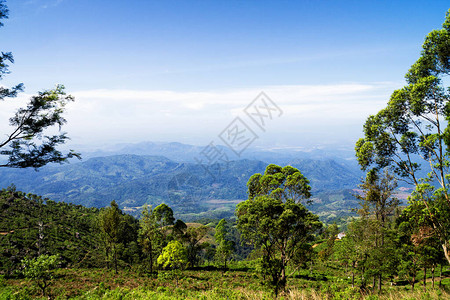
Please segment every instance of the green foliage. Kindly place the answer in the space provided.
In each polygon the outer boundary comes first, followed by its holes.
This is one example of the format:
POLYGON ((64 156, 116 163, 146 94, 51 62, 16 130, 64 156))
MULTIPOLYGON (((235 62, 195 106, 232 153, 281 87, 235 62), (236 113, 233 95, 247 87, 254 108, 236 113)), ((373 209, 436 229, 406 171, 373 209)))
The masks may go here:
POLYGON ((140 219, 139 240, 139 244, 141 245, 143 253, 148 257, 148 263, 151 274, 153 272, 155 263, 157 258, 161 251, 164 240, 164 236, 159 226, 153 210, 151 206, 146 206, 142 212, 142 218, 140 219))
POLYGON ((182 239, 185 245, 187 253, 187 258, 190 266, 192 267, 198 265, 199 259, 199 253, 209 245, 206 243, 199 243, 205 237, 208 232, 208 227, 203 225, 197 227, 191 226, 193 227, 188 227, 182 239))
POLYGON ((236 209, 236 215, 238 219, 238 226, 243 238, 262 250, 262 269, 264 273, 271 277, 271 283, 277 295, 279 288, 283 289, 286 283, 286 268, 288 264, 293 262, 298 250, 303 249, 303 245, 313 239, 313 233, 321 228, 322 224, 317 217, 309 211, 299 202, 310 197, 308 181, 298 170, 289 166, 282 168, 275 165, 269 165, 263 175, 257 173, 250 178, 248 184, 249 199, 239 204, 236 209))
POLYGON ((282 167, 270 163, 267 167, 263 175, 258 173, 251 176, 247 184, 249 199, 253 199, 256 197, 266 195, 283 201, 290 200, 297 202, 307 199, 311 197, 309 182, 303 174, 301 174, 299 170, 290 166, 282 167))
POLYGON ((423 202, 426 207, 429 220, 437 230, 435 232, 440 239, 448 262, 450 263, 450 257, 448 253, 450 236, 444 225, 438 221, 449 216, 442 216, 441 212, 433 211, 433 198, 428 195, 429 189, 445 198, 446 204, 450 209, 450 198, 448 192, 449 183, 448 168, 450 164, 448 160, 450 141, 450 90, 445 79, 450 71, 450 29, 448 25, 450 21, 450 9, 441 30, 434 30, 428 34, 423 45, 420 58, 413 64, 406 75, 407 85, 401 89, 394 91, 386 107, 374 115, 369 117, 364 125, 364 137, 357 142, 355 149, 359 164, 365 170, 372 168, 380 169, 390 167, 399 177, 415 186, 417 199, 423 202), (418 172, 421 167, 426 169, 429 175, 421 179, 418 172))
POLYGON ((59 259, 58 255, 41 255, 38 257, 33 259, 29 259, 25 258, 20 262, 25 266, 22 272, 25 277, 34 280, 42 291, 43 296, 46 296, 46 290, 54 276, 53 270, 57 267, 58 259, 59 259))
POLYGON ((157 263, 166 269, 180 269, 184 268, 187 264, 188 260, 187 259, 187 252, 183 245, 178 241, 170 241, 166 247, 165 246, 161 254, 157 259, 157 263))
POLYGON ((215 229, 215 233, 214 237, 217 244, 215 255, 215 259, 226 268, 227 262, 231 257, 234 251, 234 243, 231 239, 227 230, 227 222, 225 219, 221 219, 217 225, 215 229))
POLYGON ((130 262, 138 255, 139 249, 136 248, 138 235, 138 222, 132 216, 123 214, 116 203, 113 199, 111 206, 101 211, 98 217, 98 222, 104 242, 104 248, 106 260, 108 264, 112 261, 114 265, 115 272, 118 273, 118 265, 121 254, 124 257, 128 256, 128 261, 130 262), (127 253, 127 250, 131 250, 135 247, 135 250, 127 253))
POLYGON ((60 256, 62 265, 66 267, 81 266, 85 267, 100 266, 102 262, 99 246, 101 242, 96 224, 98 210, 61 202, 56 202, 31 194, 25 194, 11 187, 6 190, 0 190, 0 273, 10 275, 20 267, 20 261, 26 257, 32 257, 50 253, 60 256))
POLYGON ((167 205, 163 203, 155 207, 155 208, 153 212, 155 220, 157 221, 160 227, 169 225, 173 225, 175 220, 173 216, 173 210, 167 205))
MULTIPOLYGON (((9 119, 9 124, 12 128, 4 140, 0 140, 0 155, 7 156, 7 162, 1 163, 0 167, 25 168, 31 167, 37 169, 51 162, 62 163, 73 157, 81 158, 79 154, 71 150, 65 155, 56 148, 61 144, 64 144, 68 138, 65 132, 51 136, 43 135, 46 129, 58 127, 60 130, 62 125, 66 123, 66 119, 63 116, 66 104, 75 100, 72 96, 66 95, 63 85, 58 85, 53 89, 39 92, 37 96, 31 97, 30 102, 24 107, 18 109, 14 116, 9 119)), ((9 73, 8 64, 14 62, 13 55, 9 52, 1 52, 0 57, 0 81, 5 74, 9 73)), ((22 83, 10 88, 0 87, 0 101, 9 98, 15 98, 19 92, 23 91, 23 85, 22 83)), ((0 20, 8 17, 8 10, 3 1, 0 4, 0 20)), ((0 27, 4 25, 0 21, 0 27)))

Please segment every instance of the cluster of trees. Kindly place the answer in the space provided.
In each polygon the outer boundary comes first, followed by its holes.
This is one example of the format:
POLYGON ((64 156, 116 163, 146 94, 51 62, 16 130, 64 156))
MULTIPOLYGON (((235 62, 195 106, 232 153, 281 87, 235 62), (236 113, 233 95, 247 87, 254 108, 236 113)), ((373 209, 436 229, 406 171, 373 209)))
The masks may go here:
POLYGON ((338 256, 351 266, 353 277, 355 269, 360 272, 363 288, 368 278, 373 278, 372 289, 381 289, 383 277, 391 278, 399 276, 409 280, 413 289, 417 273, 421 267, 424 271, 424 286, 427 269, 432 269, 434 285, 434 269, 445 261, 450 264, 449 246, 450 230, 449 166, 450 128, 448 124, 450 117, 450 90, 446 84, 445 77, 450 74, 450 9, 441 29, 430 32, 426 37, 420 57, 411 67, 406 76, 407 85, 399 90, 394 91, 386 107, 374 115, 369 117, 364 125, 364 137, 357 141, 355 150, 358 161, 363 170, 367 171, 366 179, 361 185, 363 192, 359 197, 361 201, 360 218, 350 224, 347 235, 339 245, 338 256), (392 195, 396 187, 394 176, 400 180, 405 181, 416 188, 409 198, 409 205, 402 212, 398 208, 399 201, 392 195), (421 175, 424 170, 429 170, 426 176, 421 175))
POLYGON ((96 224, 99 210, 95 208, 87 208, 82 206, 52 201, 33 194, 26 194, 16 190, 14 186, 0 191, 0 274, 11 275, 21 267, 20 261, 24 258, 31 258, 46 254, 57 254, 60 258, 60 267, 102 267, 101 257, 102 253, 98 246, 101 241, 97 233, 98 231, 96 224))
MULTIPOLYGON (((357 141, 355 150, 359 164, 367 174, 360 187, 362 192, 356 196, 360 201, 359 217, 351 222, 342 241, 336 243, 337 226, 328 227, 324 249, 317 254, 321 261, 336 260, 351 268, 353 286, 355 286, 355 273, 360 275, 360 288, 367 291, 368 281, 372 278, 372 290, 381 290, 383 279, 403 278, 411 283, 413 290, 418 270, 423 269, 424 286, 426 286, 427 269, 432 269, 433 283, 435 267, 450 262, 450 202, 449 191, 450 177, 448 173, 450 148, 450 92, 445 77, 450 74, 450 9, 441 30, 434 30, 426 37, 421 56, 406 74, 407 85, 393 93, 386 108, 368 118, 364 126, 364 138, 357 141), (411 184, 415 189, 409 199, 409 204, 405 209, 401 209, 395 195, 397 184, 396 178, 411 184), (425 177, 420 172, 427 168, 429 172, 425 177)), ((276 292, 285 286, 288 268, 293 272, 312 256, 308 244, 321 227, 318 218, 309 212, 301 203, 310 197, 310 190, 307 179, 297 170, 288 166, 283 168, 270 164, 264 174, 255 174, 248 182, 249 199, 237 206, 238 227, 245 239, 253 244, 260 251, 262 271, 269 276, 276 292)))
POLYGON ((411 211, 422 212, 416 221, 419 225, 419 231, 428 228, 439 241, 446 259, 450 263, 449 247, 450 231, 448 212, 450 211, 449 185, 450 176, 448 172, 449 165, 450 128, 448 123, 450 119, 450 92, 445 77, 450 74, 450 9, 442 28, 431 32, 426 37, 420 57, 411 67, 406 76, 407 85, 401 89, 394 91, 386 107, 374 115, 369 117, 364 125, 364 136, 356 144, 356 152, 358 160, 364 170, 380 171, 384 168, 390 168, 397 177, 409 183, 415 187, 415 191, 410 199, 411 211), (421 168, 429 171, 426 177, 421 177, 419 172, 421 168))
POLYGON ((195 267, 206 260, 211 261, 215 260, 219 266, 226 267, 227 261, 231 259, 234 253, 236 235, 233 235, 233 227, 229 226, 225 219, 220 220, 215 229, 215 235, 212 237, 213 228, 197 223, 188 226, 181 219, 175 220, 172 209, 164 203, 154 208, 147 206, 143 208, 142 216, 139 220, 121 211, 115 201, 111 201, 111 206, 102 210, 98 217, 98 224, 101 234, 105 259, 107 267, 114 267, 117 274, 119 264, 130 264, 140 263, 148 272, 153 273, 159 268, 168 269, 183 269, 187 267, 195 267))
POLYGON ((218 222, 214 231, 214 224, 203 225, 199 223, 187 224, 180 220, 175 220, 172 209, 164 203, 154 208, 149 206, 145 207, 139 220, 121 211, 114 200, 110 206, 102 209, 88 208, 82 206, 52 201, 33 194, 26 194, 11 187, 0 191, 0 275, 11 276, 23 275, 34 280, 44 295, 53 277, 52 269, 62 267, 104 267, 112 269, 117 273, 119 269, 131 268, 147 273, 156 273, 157 269, 175 270, 195 267, 207 261, 221 268, 226 268, 228 260, 239 258, 249 250, 239 244, 239 235, 233 223, 223 219, 218 222))
POLYGON ((324 246, 318 254, 318 259, 324 263, 341 265, 351 279, 351 286, 355 287, 358 281, 359 288, 365 292, 381 292, 383 283, 387 281, 391 283, 404 281, 410 283, 413 290, 417 279, 418 271, 423 270, 424 287, 426 286, 427 270, 431 271, 433 288, 435 270, 438 266, 442 267, 447 264, 444 253, 440 250, 439 239, 433 232, 432 227, 424 227, 415 220, 423 214, 423 211, 417 211, 415 205, 410 205, 406 209, 399 206, 399 201, 395 196, 395 190, 397 183, 394 177, 386 169, 382 172, 369 171, 361 186, 361 191, 357 196, 360 200, 360 207, 358 211, 358 217, 351 220, 347 227, 344 237, 337 239, 338 230, 336 225, 330 225, 325 232, 329 236, 323 241, 324 246))

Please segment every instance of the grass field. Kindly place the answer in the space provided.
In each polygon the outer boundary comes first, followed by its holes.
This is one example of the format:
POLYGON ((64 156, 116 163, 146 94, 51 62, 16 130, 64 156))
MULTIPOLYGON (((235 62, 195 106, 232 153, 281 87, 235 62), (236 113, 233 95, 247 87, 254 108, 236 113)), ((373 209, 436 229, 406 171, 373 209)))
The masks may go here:
MULTIPOLYGON (((273 299, 274 295, 268 287, 262 284, 263 280, 262 276, 246 262, 234 264, 228 271, 218 270, 212 267, 206 267, 178 272, 160 271, 158 275, 149 275, 140 270, 122 270, 116 275, 112 270, 98 269, 58 269, 55 277, 50 288, 52 298, 59 299, 73 298, 78 299, 273 299)), ((326 268, 322 266, 316 270, 303 270, 288 280, 287 290, 277 298, 282 299, 450 299, 450 278, 446 277, 442 280, 443 286, 439 289, 437 281, 435 289, 430 286, 432 281, 428 280, 425 292, 421 282, 417 282, 415 292, 411 291, 410 285, 396 285, 384 284, 382 295, 361 293, 360 288, 351 288, 348 276, 344 278, 337 276, 344 271, 330 266, 326 268)), ((0 283, 0 299, 24 299, 41 298, 40 290, 33 282, 19 278, 1 278, 0 283)))

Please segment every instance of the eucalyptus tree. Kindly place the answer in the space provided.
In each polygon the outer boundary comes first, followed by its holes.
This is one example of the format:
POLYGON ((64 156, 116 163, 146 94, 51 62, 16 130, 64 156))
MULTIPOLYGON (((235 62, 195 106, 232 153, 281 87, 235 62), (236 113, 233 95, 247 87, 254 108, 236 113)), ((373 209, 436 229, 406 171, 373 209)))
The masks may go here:
POLYGON ((450 237, 444 225, 439 221, 442 217, 438 211, 433 208, 437 199, 443 199, 450 208, 450 200, 448 191, 450 177, 448 173, 449 162, 450 130, 449 123, 450 117, 449 90, 445 77, 450 74, 450 9, 441 30, 432 30, 426 37, 420 57, 411 67, 406 76, 407 85, 393 92, 386 107, 376 114, 369 117, 364 125, 364 137, 357 141, 355 149, 358 161, 364 171, 373 168, 380 170, 386 167, 391 167, 399 179, 415 185, 417 197, 415 199, 422 202, 425 207, 426 217, 430 219, 436 234, 440 238, 443 250, 449 263, 450 259, 448 251, 450 237), (425 178, 421 178, 418 172, 420 168, 426 168, 429 172, 425 178), (430 189, 434 192, 430 196, 425 192, 430 189))
POLYGON ((108 262, 112 260, 114 264, 115 273, 118 274, 118 245, 121 241, 121 227, 123 220, 122 212, 119 208, 116 202, 113 200, 110 205, 110 207, 108 207, 102 211, 99 216, 99 223, 101 232, 105 241, 105 254, 108 262))
MULTIPOLYGON (((80 155, 72 150, 65 154, 57 149, 59 145, 63 144, 69 139, 65 133, 61 133, 49 136, 45 135, 46 129, 60 127, 67 122, 63 115, 66 105, 75 99, 71 96, 66 94, 63 85, 57 85, 54 89, 46 90, 39 92, 36 96, 32 96, 30 100, 25 107, 19 108, 16 112, 9 120, 9 124, 11 128, 10 132, 1 134, 5 136, 0 142, 0 155, 8 157, 4 162, 0 163, 0 167, 25 168, 31 167, 36 169, 50 163, 62 163, 73 157, 80 158, 80 155)), ((17 97, 18 93, 23 91, 24 85, 21 83, 9 88, 0 85, 0 101, 17 97)), ((0 81, 9 71, 9 64, 15 62, 11 52, 0 52, 0 81)), ((1 20, 7 18, 9 12, 4 0, 0 0, 0 28, 3 24, 1 20)))
POLYGON ((140 220, 139 238, 138 240, 142 248, 144 254, 148 257, 148 261, 150 269, 150 273, 153 273, 155 263, 157 258, 161 252, 164 241, 164 236, 161 230, 158 225, 156 217, 154 211, 151 206, 145 206, 142 212, 142 216, 140 220))
MULTIPOLYGON (((306 243, 313 239, 313 233, 323 226, 318 217, 306 209, 300 202, 307 199, 311 196, 309 182, 298 170, 290 166, 282 167, 271 164, 266 169, 264 174, 256 174, 250 177, 247 185, 248 189, 249 199, 239 204, 236 209, 237 226, 241 233, 243 238, 255 246, 261 248, 263 254, 262 261, 262 268, 265 274, 269 275, 276 294, 280 288, 284 289, 288 275, 286 271, 287 266, 298 258, 298 253, 304 252, 306 243)), ((291 276, 298 266, 294 266, 291 276)))
POLYGON ((182 239, 184 241, 187 254, 187 258, 190 265, 192 267, 197 265, 199 261, 199 253, 206 247, 206 243, 200 243, 205 236, 208 232, 208 226, 202 225, 197 227, 191 226, 187 228, 185 233, 182 239))
POLYGON ((227 230, 228 224, 225 219, 221 219, 215 229, 215 233, 214 237, 217 244, 216 252, 215 255, 216 259, 219 263, 223 263, 224 268, 228 267, 227 266, 227 262, 233 254, 234 250, 234 243, 230 237, 228 236, 229 234, 227 230))
POLYGON ((163 203, 159 205, 153 210, 154 217, 159 227, 169 226, 174 224, 175 219, 173 215, 173 211, 169 206, 164 203, 163 203))

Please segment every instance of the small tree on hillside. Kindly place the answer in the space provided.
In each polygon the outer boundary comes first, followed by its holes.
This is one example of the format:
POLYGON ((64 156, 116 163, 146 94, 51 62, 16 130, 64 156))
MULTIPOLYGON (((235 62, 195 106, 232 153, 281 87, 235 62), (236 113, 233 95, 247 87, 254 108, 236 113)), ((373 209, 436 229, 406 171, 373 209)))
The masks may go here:
POLYGON ((142 250, 145 255, 147 255, 150 269, 150 273, 153 273, 153 268, 157 258, 161 251, 162 246, 164 237, 159 227, 153 210, 151 206, 146 206, 142 212, 142 217, 140 221, 139 240, 140 245, 142 246, 142 250))
POLYGON ((170 241, 166 247, 165 246, 160 256, 158 257, 157 262, 160 265, 165 269, 182 269, 186 266, 188 261, 187 258, 187 252, 183 245, 178 241, 170 241))
POLYGON ((51 281, 54 277, 53 271, 57 266, 58 261, 59 257, 56 255, 40 255, 39 257, 32 259, 28 259, 26 258, 21 261, 24 267, 22 272, 25 277, 34 280, 38 286, 41 290, 44 297, 47 296, 47 289, 51 283, 51 281))
POLYGON ((226 268, 227 266, 227 262, 233 254, 234 250, 234 242, 227 237, 227 223, 225 219, 221 219, 215 229, 215 233, 214 237, 217 244, 215 256, 216 260, 220 263, 226 268))
POLYGON ((105 240, 105 254, 108 262, 112 260, 114 264, 115 273, 118 274, 118 268, 117 264, 118 260, 118 251, 117 247, 120 242, 121 234, 120 230, 123 219, 122 213, 117 204, 113 199, 110 207, 108 207, 100 213, 99 218, 99 223, 101 231, 105 240))
POLYGON ((196 227, 188 227, 183 237, 184 242, 186 246, 187 254, 187 258, 191 267, 198 265, 199 260, 199 254, 204 248, 207 244, 199 242, 206 236, 208 231, 208 227, 203 225, 196 227))

